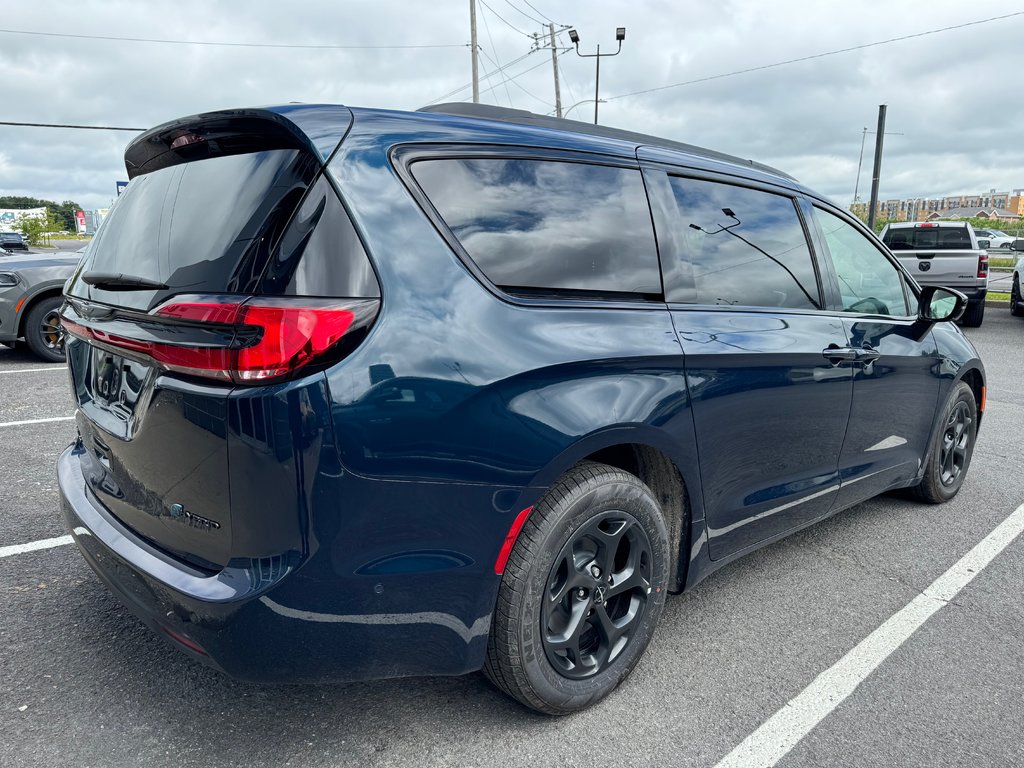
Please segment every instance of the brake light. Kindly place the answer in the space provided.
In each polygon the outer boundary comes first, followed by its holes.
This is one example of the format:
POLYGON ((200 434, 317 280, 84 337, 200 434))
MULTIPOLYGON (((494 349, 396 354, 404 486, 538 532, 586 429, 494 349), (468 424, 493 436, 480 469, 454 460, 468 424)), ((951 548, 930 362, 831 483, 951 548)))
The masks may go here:
POLYGON ((169 301, 152 312, 152 316, 181 322, 192 329, 217 331, 209 343, 166 342, 132 338, 111 334, 97 327, 88 327, 63 316, 62 322, 66 330, 76 336, 148 356, 168 370, 237 383, 253 383, 275 379, 291 374, 329 352, 349 331, 366 326, 375 316, 378 302, 374 300, 354 300, 342 303, 336 301, 251 298, 238 301, 206 300, 201 297, 183 297, 169 301))
POLYGON ((977 275, 978 278, 984 278, 988 277, 989 269, 989 257, 987 253, 982 253, 979 257, 977 275))
POLYGON ((937 227, 938 225, 934 223, 921 223, 916 225, 917 228, 928 228, 937 227))

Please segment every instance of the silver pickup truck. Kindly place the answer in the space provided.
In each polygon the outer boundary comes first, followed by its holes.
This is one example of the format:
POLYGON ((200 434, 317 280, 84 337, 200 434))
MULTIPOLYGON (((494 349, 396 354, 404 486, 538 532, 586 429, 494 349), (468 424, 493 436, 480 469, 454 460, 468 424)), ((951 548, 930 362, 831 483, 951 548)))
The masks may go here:
POLYGON ((968 304, 960 323, 968 327, 977 327, 982 324, 988 285, 989 259, 987 251, 980 246, 970 223, 950 221, 895 223, 887 225, 879 237, 922 286, 931 285, 954 288, 968 296, 968 304))

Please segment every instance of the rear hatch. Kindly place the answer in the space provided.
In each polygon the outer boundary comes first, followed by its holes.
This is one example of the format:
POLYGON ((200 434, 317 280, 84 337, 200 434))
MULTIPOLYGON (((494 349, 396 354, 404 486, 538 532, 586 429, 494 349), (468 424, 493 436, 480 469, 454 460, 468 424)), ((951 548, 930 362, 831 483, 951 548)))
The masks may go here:
POLYGON ((979 247, 968 224, 926 222, 904 227, 889 227, 882 236, 883 241, 901 262, 921 284, 969 288, 987 286, 988 266, 987 252, 979 247))
POLYGON ((231 507, 228 466, 231 397, 242 388, 251 399, 254 388, 316 372, 342 357, 365 333, 376 313, 380 293, 374 272, 322 164, 348 128, 351 114, 343 107, 306 121, 317 130, 304 133, 302 112, 288 106, 288 120, 272 110, 212 113, 176 121, 143 134, 125 151, 130 183, 112 210, 67 288, 63 317, 81 441, 84 447, 83 473, 93 494, 119 521, 165 552, 201 568, 220 569, 235 555, 231 540, 244 538, 245 521, 231 507))

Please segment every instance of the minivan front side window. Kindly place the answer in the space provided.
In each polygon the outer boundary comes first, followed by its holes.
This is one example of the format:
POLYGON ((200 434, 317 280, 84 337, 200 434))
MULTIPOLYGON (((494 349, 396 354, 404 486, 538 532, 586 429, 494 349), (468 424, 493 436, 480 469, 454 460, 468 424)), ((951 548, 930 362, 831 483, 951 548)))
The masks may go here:
POLYGON ((814 214, 822 230, 835 269, 842 302, 842 311, 901 316, 908 314, 902 279, 898 270, 869 240, 851 225, 825 210, 815 207, 814 214))

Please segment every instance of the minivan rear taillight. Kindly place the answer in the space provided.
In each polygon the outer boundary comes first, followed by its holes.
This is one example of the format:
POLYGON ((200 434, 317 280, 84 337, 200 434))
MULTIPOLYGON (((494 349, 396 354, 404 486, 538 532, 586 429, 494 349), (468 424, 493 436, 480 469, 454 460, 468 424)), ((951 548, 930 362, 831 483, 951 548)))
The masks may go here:
POLYGON ((987 252, 983 252, 979 257, 978 263, 977 276, 979 278, 987 278, 989 271, 989 257, 987 252))
POLYGON ((148 323, 143 339, 107 332, 102 326, 76 322, 64 315, 63 326, 73 335, 98 344, 147 356, 166 369, 190 375, 240 383, 258 383, 287 376, 312 363, 334 358, 343 341, 369 325, 376 315, 379 303, 376 299, 331 300, 258 297, 248 298, 184 296, 174 298, 149 313, 150 318, 167 322, 148 323), (195 338, 204 330, 211 331, 208 338, 195 338), (175 337, 189 338, 187 343, 175 337))

